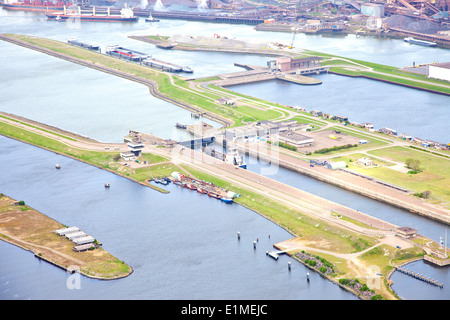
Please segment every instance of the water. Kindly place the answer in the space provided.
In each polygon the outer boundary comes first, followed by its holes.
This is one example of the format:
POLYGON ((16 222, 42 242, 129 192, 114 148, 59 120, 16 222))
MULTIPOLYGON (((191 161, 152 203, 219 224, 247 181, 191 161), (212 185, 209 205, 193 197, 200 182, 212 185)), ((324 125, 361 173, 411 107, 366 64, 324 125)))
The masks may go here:
MULTIPOLYGON (((83 278, 81 291, 68 290, 65 283, 67 276, 63 271, 37 260, 28 253, 0 242, 0 250, 6 259, 0 260, 0 297, 8 299, 120 298, 279 299, 354 299, 354 297, 317 276, 318 287, 308 287, 303 282, 305 273, 300 264, 293 264, 292 273, 287 273, 287 257, 282 257, 278 262, 252 251, 251 242, 259 236, 258 252, 269 250, 272 244, 290 238, 289 234, 256 214, 238 206, 228 206, 208 198, 196 198, 185 190, 170 189, 171 195, 162 195, 117 176, 54 154, 2 138, 0 191, 25 202, 64 224, 76 224, 102 241, 106 249, 136 268, 131 277, 119 281, 105 282, 83 278), (54 162, 72 170, 55 171, 54 162), (238 227, 243 236, 240 242, 235 241, 238 227), (273 291, 272 283, 279 283, 282 290, 273 291), (102 185, 108 180, 112 187, 107 191, 102 185), (178 203, 193 210, 183 212, 178 203), (26 152, 31 157, 16 157, 26 152), (130 248, 129 241, 138 244, 130 248), (270 232, 271 242, 266 240, 270 232), (244 245, 244 238, 250 242, 244 245)), ((189 112, 152 97, 146 87, 0 41, 0 49, 4 63, 0 65, 1 110, 13 113, 107 142, 121 141, 129 129, 152 133, 165 138, 184 139, 186 132, 173 128, 176 122, 193 123, 189 112)), ((291 34, 258 32, 248 26, 164 20, 156 24, 147 24, 142 20, 135 24, 58 23, 46 21, 42 14, 0 11, 0 31, 34 35, 65 41, 70 37, 105 45, 118 44, 194 68, 194 77, 207 76, 242 70, 234 66, 234 62, 262 65, 274 58, 232 54, 167 51, 127 38, 130 34, 154 34, 169 35, 182 34, 211 36, 215 33, 246 40, 291 42, 291 34)), ((437 140, 433 133, 449 137, 445 120, 447 101, 425 92, 411 90, 398 94, 403 88, 373 81, 326 75, 322 87, 305 87, 270 82, 247 87, 245 93, 263 98, 266 91, 273 93, 266 99, 292 105, 331 106, 345 107, 349 101, 353 105, 341 113, 356 122, 364 113, 364 121, 374 122, 376 126, 389 126, 367 118, 367 108, 362 111, 352 97, 372 97, 368 104, 382 114, 392 111, 392 104, 385 102, 396 101, 398 116, 391 127, 398 129, 406 125, 406 133, 437 140), (419 101, 423 109, 440 116, 416 118, 427 120, 423 123, 404 115, 411 105, 420 112, 414 101, 419 101), (413 94, 409 104, 399 104, 398 97, 413 94), (333 100, 321 91, 325 86, 333 100), (370 95, 375 92, 383 92, 383 96, 370 95), (353 88, 352 94, 346 94, 347 88, 353 88)), ((450 61, 449 51, 437 48, 413 47, 398 40, 383 40, 372 38, 312 36, 298 34, 294 46, 400 67, 405 64, 450 61)), ((389 206, 383 206, 340 189, 281 169, 276 178, 308 191, 374 215, 379 213, 389 222, 413 226, 434 239, 443 233, 442 225, 420 220, 416 217, 389 206)), ((407 299, 414 297, 402 285, 414 285, 416 280, 403 279, 395 282, 400 295, 407 299)), ((442 292, 430 290, 426 296, 431 299, 446 299, 442 292)), ((390 120, 394 117, 380 117, 379 120, 390 120)), ((434 268, 420 262, 424 268, 434 268)))
POLYGON ((450 97, 443 95, 430 93, 367 79, 349 78, 331 74, 323 74, 315 77, 323 81, 322 85, 314 86, 300 86, 281 81, 273 81, 254 84, 248 84, 228 87, 228 89, 241 93, 286 105, 303 107, 307 110, 319 110, 329 114, 349 116, 349 120, 361 123, 370 122, 374 123, 375 129, 386 127, 395 129, 399 133, 406 133, 413 136, 445 143, 450 138, 450 128, 447 124, 450 101, 450 97))
POLYGON ((5 152, 0 152, 0 188, 2 192, 16 199, 24 199, 27 204, 64 224, 77 226, 103 243, 104 249, 132 266, 134 271, 129 277, 115 281, 102 281, 81 277, 81 289, 68 289, 66 283, 69 276, 62 270, 34 258, 32 254, 0 241, 0 299, 248 299, 276 300, 281 299, 357 299, 352 295, 312 272, 310 284, 306 282, 307 269, 287 256, 281 256, 277 262, 264 253, 273 249, 272 244, 291 238, 290 234, 263 217, 239 205, 227 204, 174 185, 169 185, 170 194, 162 194, 116 175, 53 153, 0 136, 0 144, 5 152), (104 181, 109 181, 112 186, 108 189, 104 188, 104 181), (54 169, 54 163, 61 163, 61 170, 54 169), (253 241, 258 238, 257 249, 253 250, 253 241), (287 261, 291 261, 292 269, 288 272, 287 261), (237 231, 241 232, 241 239, 237 240, 237 231))

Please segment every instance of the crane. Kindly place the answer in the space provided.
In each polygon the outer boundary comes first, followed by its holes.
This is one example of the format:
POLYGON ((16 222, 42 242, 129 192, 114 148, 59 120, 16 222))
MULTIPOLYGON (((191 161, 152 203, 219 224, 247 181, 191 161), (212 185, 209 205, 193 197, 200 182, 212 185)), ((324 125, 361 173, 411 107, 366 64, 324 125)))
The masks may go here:
POLYGON ((299 28, 292 27, 291 29, 293 32, 293 37, 291 43, 289 47, 290 50, 291 48, 292 50, 294 41, 296 33, 296 32, 298 29, 299 28))

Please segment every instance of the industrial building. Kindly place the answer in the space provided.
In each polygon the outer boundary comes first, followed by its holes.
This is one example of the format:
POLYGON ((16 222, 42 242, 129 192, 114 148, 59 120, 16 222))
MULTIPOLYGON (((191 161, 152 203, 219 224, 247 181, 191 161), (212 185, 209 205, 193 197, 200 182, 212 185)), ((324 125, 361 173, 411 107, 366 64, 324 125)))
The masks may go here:
POLYGON ((292 73, 303 74, 320 72, 327 71, 328 69, 320 66, 321 57, 314 56, 312 57, 294 59, 291 57, 280 57, 275 60, 269 61, 267 63, 269 69, 283 72, 292 73))
POLYGON ((297 133, 290 131, 286 131, 284 132, 280 132, 278 136, 279 137, 279 141, 297 147, 302 147, 313 146, 314 142, 314 139, 310 137, 297 133))
POLYGON ((401 227, 397 228, 397 234, 402 237, 405 238, 412 238, 416 236, 417 234, 417 230, 410 227, 404 226, 406 227, 401 227))
POLYGON ((450 62, 446 62, 446 63, 433 64, 429 65, 429 78, 433 78, 448 81, 450 81, 450 62))

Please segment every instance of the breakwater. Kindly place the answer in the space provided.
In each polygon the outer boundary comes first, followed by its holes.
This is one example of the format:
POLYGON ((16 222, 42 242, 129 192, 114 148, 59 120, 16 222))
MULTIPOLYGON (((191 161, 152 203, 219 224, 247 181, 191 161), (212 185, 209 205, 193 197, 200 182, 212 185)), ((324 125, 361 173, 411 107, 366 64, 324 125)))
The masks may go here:
POLYGON ((227 119, 211 113, 207 112, 195 106, 174 99, 163 94, 159 91, 157 82, 149 79, 133 75, 129 73, 121 71, 81 59, 49 49, 24 41, 4 35, 0 35, 0 40, 6 41, 17 45, 31 49, 71 62, 117 76, 146 85, 153 96, 171 103, 194 113, 201 113, 204 117, 222 124, 225 127, 231 126, 233 123, 227 119))

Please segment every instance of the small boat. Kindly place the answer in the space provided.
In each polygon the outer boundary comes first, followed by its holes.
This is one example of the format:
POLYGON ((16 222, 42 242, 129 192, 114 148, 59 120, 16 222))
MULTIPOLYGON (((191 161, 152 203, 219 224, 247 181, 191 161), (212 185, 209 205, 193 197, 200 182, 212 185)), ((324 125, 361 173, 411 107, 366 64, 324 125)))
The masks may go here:
POLYGON ((223 202, 227 203, 231 203, 233 200, 230 198, 226 197, 222 197, 220 198, 223 202))
POLYGON ((194 185, 190 184, 186 184, 186 187, 189 189, 193 190, 197 190, 197 189, 194 185))
POLYGON ((167 181, 164 179, 154 179, 154 182, 157 183, 165 185, 168 185, 168 181, 167 181))
POLYGON ((161 20, 153 18, 151 14, 150 15, 149 17, 145 19, 145 22, 158 22, 161 20))
POLYGON ((105 182, 105 188, 109 188, 110 187, 110 183, 109 182, 105 182))
POLYGON ((220 199, 220 196, 218 194, 211 192, 209 192, 208 195, 209 196, 213 198, 220 199))
POLYGON ((207 191, 201 188, 197 188, 197 192, 204 194, 207 194, 207 191))
POLYGON ((193 73, 193 69, 191 69, 191 68, 187 66, 183 66, 182 68, 182 72, 189 73, 193 73))

